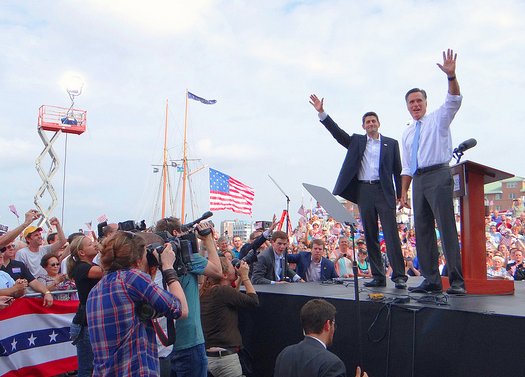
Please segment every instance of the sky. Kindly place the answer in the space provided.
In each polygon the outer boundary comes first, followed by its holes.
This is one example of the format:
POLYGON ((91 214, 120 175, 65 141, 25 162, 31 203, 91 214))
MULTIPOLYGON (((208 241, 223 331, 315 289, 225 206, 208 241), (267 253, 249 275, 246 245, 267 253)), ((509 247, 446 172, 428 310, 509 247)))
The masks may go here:
MULTIPOLYGON (((347 133, 364 133, 360 119, 367 110, 378 113, 383 134, 399 140, 410 118, 403 97, 414 86, 427 90, 429 112, 442 105, 448 87, 445 75, 438 67, 444 50, 451 47, 457 54, 457 78, 465 99, 451 127, 454 146, 467 139, 476 137, 478 145, 464 154, 466 159, 520 176, 525 176, 522 147, 524 116, 520 110, 525 91, 522 59, 525 54, 525 3, 517 0, 349 1, 243 1, 239 0, 147 1, 0 1, 0 180, 3 202, 0 206, 0 223, 14 228, 18 222, 7 206, 14 204, 21 215, 34 206, 34 196, 42 183, 34 163, 45 147, 37 133, 38 109, 43 105, 69 107, 71 102, 61 82, 67 74, 81 76, 84 82, 82 94, 75 98, 75 108, 87 111, 87 129, 83 135, 62 134, 53 146, 61 163, 52 183, 60 200, 53 214, 63 221, 66 233, 74 232, 105 213, 110 222, 145 219, 148 226, 153 221, 159 174, 153 173, 153 165, 162 164, 166 105, 168 101, 168 151, 170 159, 182 159, 186 90, 206 99, 217 99, 215 106, 188 101, 188 158, 195 160, 192 169, 206 166, 221 171, 256 190, 252 216, 217 210, 211 219, 218 225, 223 220, 269 220, 286 209, 286 198, 269 177, 273 178, 290 199, 291 222, 297 224, 299 205, 311 206, 311 197, 301 186, 305 182, 332 190, 346 152, 323 127, 308 99, 313 92, 324 99, 325 109, 347 133)), ((186 204, 186 221, 191 221, 209 209, 208 168, 192 174, 192 192, 198 206, 193 214, 186 204)), ((171 167, 172 191, 177 191, 179 173, 171 167)), ((48 156, 43 165, 46 172, 51 167, 48 156)), ((50 202, 48 194, 41 201, 46 208, 50 202)))

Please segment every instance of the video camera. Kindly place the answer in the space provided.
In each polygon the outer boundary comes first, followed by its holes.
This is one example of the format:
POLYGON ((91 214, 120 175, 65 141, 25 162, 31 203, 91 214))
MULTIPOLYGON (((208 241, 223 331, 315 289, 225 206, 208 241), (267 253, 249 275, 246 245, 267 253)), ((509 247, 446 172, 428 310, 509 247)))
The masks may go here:
MULTIPOLYGON (((193 268, 191 264, 194 260, 193 254, 198 252, 198 243, 196 234, 192 231, 197 224, 213 215, 213 213, 208 211, 199 218, 191 222, 181 226, 181 231, 185 233, 184 235, 178 236, 171 235, 168 231, 154 232, 161 237, 165 243, 170 243, 175 254, 176 258, 173 267, 179 276, 184 275, 193 268)), ((151 267, 156 267, 161 265, 160 257, 165 247, 165 244, 155 243, 146 246, 148 262, 151 267), (156 266, 155 261, 156 259, 153 253, 155 249, 159 255, 159 259, 156 266)), ((211 227, 197 231, 202 238, 212 233, 211 227)), ((210 225, 214 225, 210 220, 210 225)))
POLYGON ((249 266, 250 265, 258 260, 258 253, 256 250, 252 249, 252 251, 251 249, 247 255, 246 255, 241 259, 236 258, 232 259, 231 263, 235 268, 239 268, 241 264, 242 261, 246 262, 249 266))
MULTIPOLYGON (((162 271, 162 254, 166 246, 169 242, 175 254, 175 260, 173 267, 179 277, 185 275, 193 268, 192 263, 194 260, 193 254, 198 252, 198 245, 196 233, 190 231, 199 223, 204 219, 211 217, 213 213, 209 211, 198 219, 190 223, 181 225, 181 230, 186 233, 180 236, 173 236, 168 231, 154 232, 163 239, 164 243, 153 243, 146 246, 146 257, 149 267, 157 267, 162 271), (155 256, 154 251, 158 252, 158 258, 155 256)), ((137 306, 137 316, 142 320, 149 320, 162 317, 149 303, 144 303, 137 306)), ((203 237, 212 233, 211 227, 198 231, 199 235, 203 237)), ((214 225, 210 220, 212 227, 214 225)))
POLYGON ((146 229, 146 225, 145 220, 143 220, 139 223, 132 220, 127 220, 129 221, 119 222, 118 225, 118 230, 121 231, 129 231, 134 232, 145 231, 146 229))

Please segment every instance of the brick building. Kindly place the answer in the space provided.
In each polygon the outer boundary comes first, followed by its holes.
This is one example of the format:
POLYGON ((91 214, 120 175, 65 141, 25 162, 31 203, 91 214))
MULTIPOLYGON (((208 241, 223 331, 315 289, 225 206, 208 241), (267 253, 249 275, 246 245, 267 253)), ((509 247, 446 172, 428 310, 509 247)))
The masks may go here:
POLYGON ((484 185, 485 204, 488 205, 491 212, 495 210, 500 211, 508 211, 513 206, 513 200, 519 197, 525 200, 525 178, 516 176, 515 177, 496 182, 491 183, 484 185))

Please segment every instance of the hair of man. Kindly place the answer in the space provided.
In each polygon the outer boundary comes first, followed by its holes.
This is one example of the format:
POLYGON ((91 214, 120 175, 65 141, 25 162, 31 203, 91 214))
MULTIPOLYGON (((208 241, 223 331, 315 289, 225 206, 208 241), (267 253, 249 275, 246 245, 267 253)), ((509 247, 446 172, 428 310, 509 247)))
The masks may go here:
POLYGON ((285 232, 281 231, 276 231, 272 233, 272 241, 276 241, 279 239, 283 239, 288 240, 288 236, 285 232))
POLYGON ((173 231, 175 231, 179 233, 181 232, 182 223, 179 218, 172 217, 168 217, 170 218, 164 218, 156 222, 156 232, 161 232, 166 231, 171 235, 173 235, 173 231))
POLYGON ((422 93, 423 97, 426 102, 427 98, 427 95, 425 90, 418 88, 413 88, 406 93, 405 97, 405 101, 407 101, 408 97, 410 94, 418 92, 422 93))
POLYGON ((309 301, 301 308, 300 315, 302 326, 305 334, 322 334, 325 323, 329 320, 334 321, 335 320, 336 308, 324 299, 314 299, 309 301))
POLYGON ((311 243, 311 246, 310 247, 314 246, 312 245, 314 244, 321 245, 324 249, 325 245, 325 242, 321 239, 313 239, 311 243))
POLYGON ((379 121, 378 115, 374 112, 370 111, 370 112, 365 113, 362 118, 362 124, 366 123, 365 122, 365 118, 369 116, 374 116, 376 119, 378 123, 379 121))

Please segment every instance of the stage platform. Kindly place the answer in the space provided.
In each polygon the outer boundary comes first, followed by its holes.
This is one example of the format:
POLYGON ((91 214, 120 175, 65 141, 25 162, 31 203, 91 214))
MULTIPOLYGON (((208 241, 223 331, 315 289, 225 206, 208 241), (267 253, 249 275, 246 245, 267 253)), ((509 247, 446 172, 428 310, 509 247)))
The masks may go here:
MULTIPOLYGON (((346 365, 349 376, 354 376, 358 363, 371 377, 402 376, 488 376, 494 374, 501 376, 521 375, 521 361, 524 355, 523 344, 525 337, 525 282, 516 281, 514 295, 473 295, 457 296, 416 294, 394 288, 394 284, 388 280, 386 288, 365 288, 362 284, 371 279, 359 279, 362 338, 362 352, 360 357, 356 316, 357 304, 355 299, 353 282, 341 284, 297 283, 255 286, 260 300, 259 308, 242 311, 240 315, 240 327, 245 347, 254 355, 254 376, 272 376, 277 355, 287 346, 299 342, 303 338, 299 315, 300 308, 311 298, 325 298, 337 308, 336 322, 337 326, 331 351, 338 355, 346 365), (369 299, 369 293, 384 293, 385 302, 374 302, 369 299), (393 303, 395 297, 410 297, 410 303, 393 303)), ((423 281, 423 277, 411 277, 408 281, 408 286, 417 286, 423 281)))

